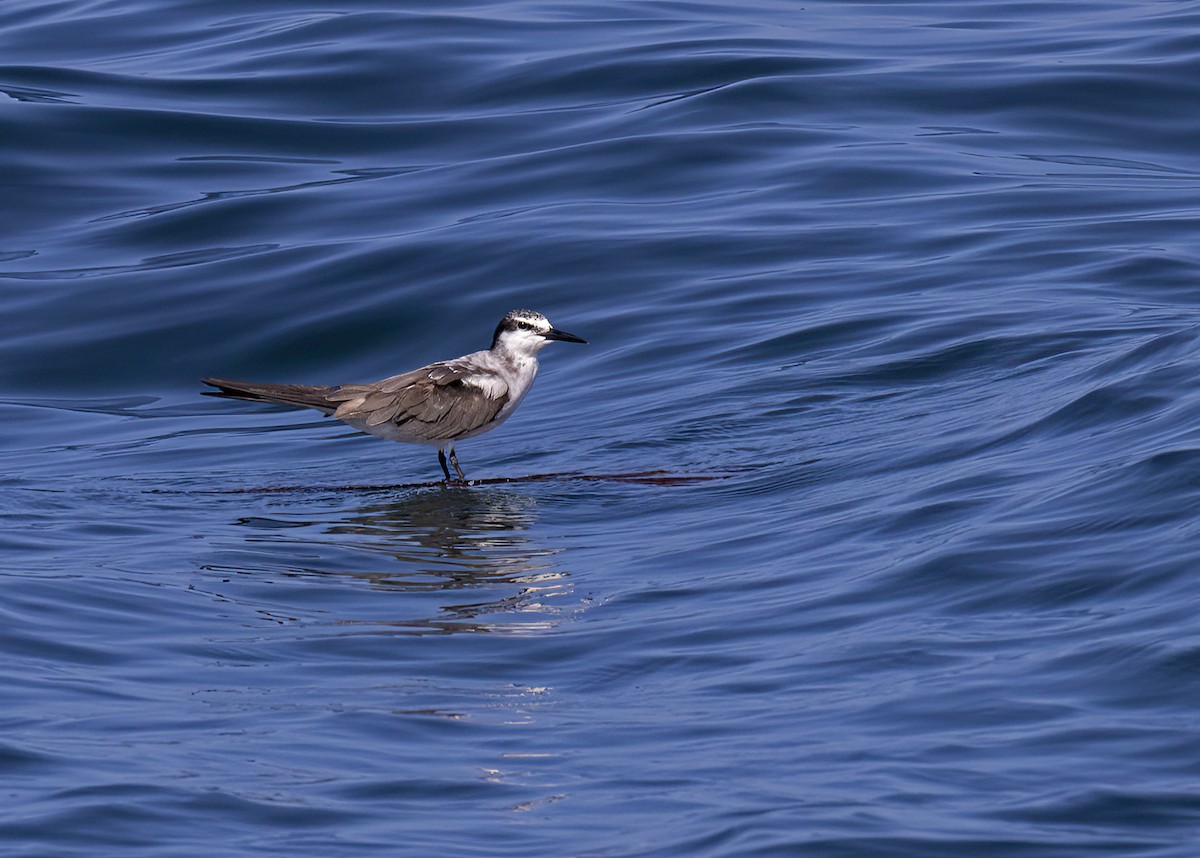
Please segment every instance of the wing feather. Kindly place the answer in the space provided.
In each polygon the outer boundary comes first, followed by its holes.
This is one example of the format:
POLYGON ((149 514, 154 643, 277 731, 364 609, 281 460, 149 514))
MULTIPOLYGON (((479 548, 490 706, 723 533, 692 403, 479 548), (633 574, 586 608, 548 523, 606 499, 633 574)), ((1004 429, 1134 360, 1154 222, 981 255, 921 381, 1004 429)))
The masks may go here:
POLYGON ((369 426, 375 426, 385 423, 394 419, 399 412, 401 407, 400 403, 394 402, 385 405, 374 410, 367 419, 366 424, 369 426))
POLYGON ((420 438, 434 441, 455 439, 473 431, 494 419, 509 400, 508 388, 493 381, 485 388, 467 381, 476 370, 458 362, 446 362, 403 374, 369 385, 343 385, 327 395, 330 402, 339 402, 334 417, 349 421, 361 421, 367 428, 392 423, 420 438))
POLYGON ((237 399, 300 407, 312 408, 331 413, 335 407, 329 400, 329 393, 335 389, 328 386, 317 386, 248 382, 206 377, 203 382, 219 389, 212 391, 203 391, 205 395, 223 398, 237 399))

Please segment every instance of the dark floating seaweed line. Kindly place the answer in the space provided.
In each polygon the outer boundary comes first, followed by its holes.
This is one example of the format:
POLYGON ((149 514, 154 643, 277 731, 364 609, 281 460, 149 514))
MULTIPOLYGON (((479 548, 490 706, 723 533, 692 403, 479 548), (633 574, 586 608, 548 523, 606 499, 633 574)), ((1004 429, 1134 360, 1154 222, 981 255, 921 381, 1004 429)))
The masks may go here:
POLYGON ((698 474, 673 474, 664 470, 645 471, 610 474, 590 474, 570 472, 545 473, 514 477, 499 477, 446 482, 436 481, 390 484, 272 486, 210 490, 195 490, 149 489, 151 494, 266 494, 289 493, 368 492, 439 488, 458 488, 540 482, 610 482, 657 486, 673 486, 716 481, 733 478, 734 473, 698 474))

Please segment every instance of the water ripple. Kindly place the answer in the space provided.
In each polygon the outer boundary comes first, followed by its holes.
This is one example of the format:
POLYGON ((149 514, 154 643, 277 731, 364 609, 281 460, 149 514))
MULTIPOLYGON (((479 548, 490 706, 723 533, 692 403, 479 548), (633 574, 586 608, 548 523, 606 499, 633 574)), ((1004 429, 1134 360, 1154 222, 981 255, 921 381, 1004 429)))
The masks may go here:
POLYGON ((468 7, 191 3, 7 2, 0 9, 4 246, 0 250, 0 473, 4 759, 11 770, 0 827, 13 854, 261 854, 561 855, 1118 855, 1190 858, 1196 825, 1197 553, 1200 420, 1196 151, 1200 11, 1195 3, 955 4, 476 3, 468 7), (537 386, 506 426, 459 449, 480 485, 442 488, 430 450, 368 439, 318 415, 202 399, 198 379, 211 374, 322 384, 377 379, 487 346, 497 318, 529 305, 591 341, 585 350, 546 349, 537 386))

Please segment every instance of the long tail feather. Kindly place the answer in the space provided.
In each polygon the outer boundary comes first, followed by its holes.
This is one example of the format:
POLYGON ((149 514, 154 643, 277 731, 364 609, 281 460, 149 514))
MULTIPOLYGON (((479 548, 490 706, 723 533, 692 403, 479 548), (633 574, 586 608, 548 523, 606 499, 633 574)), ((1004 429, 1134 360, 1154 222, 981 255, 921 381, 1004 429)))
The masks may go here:
POLYGON ((331 414, 337 408, 337 403, 331 403, 326 397, 337 388, 330 386, 314 386, 290 384, 259 383, 213 378, 204 378, 203 382, 219 389, 212 391, 204 391, 205 395, 223 398, 262 402, 292 406, 314 408, 331 414))

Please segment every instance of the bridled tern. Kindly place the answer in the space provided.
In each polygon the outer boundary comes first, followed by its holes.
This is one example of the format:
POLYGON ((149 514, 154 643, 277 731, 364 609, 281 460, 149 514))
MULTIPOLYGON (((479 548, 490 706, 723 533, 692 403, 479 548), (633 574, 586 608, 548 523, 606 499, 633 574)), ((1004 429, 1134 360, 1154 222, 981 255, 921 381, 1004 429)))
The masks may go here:
POLYGON ((460 480, 466 480, 454 450, 455 443, 490 431, 506 421, 529 391, 538 370, 538 352, 551 341, 586 343, 584 339, 553 327, 543 314, 528 310, 513 310, 497 325, 490 348, 455 359, 439 362, 373 383, 320 386, 247 382, 213 378, 204 379, 205 383, 219 389, 206 395, 318 409, 364 432, 394 441, 435 445, 446 482, 451 480, 446 456, 460 480))

